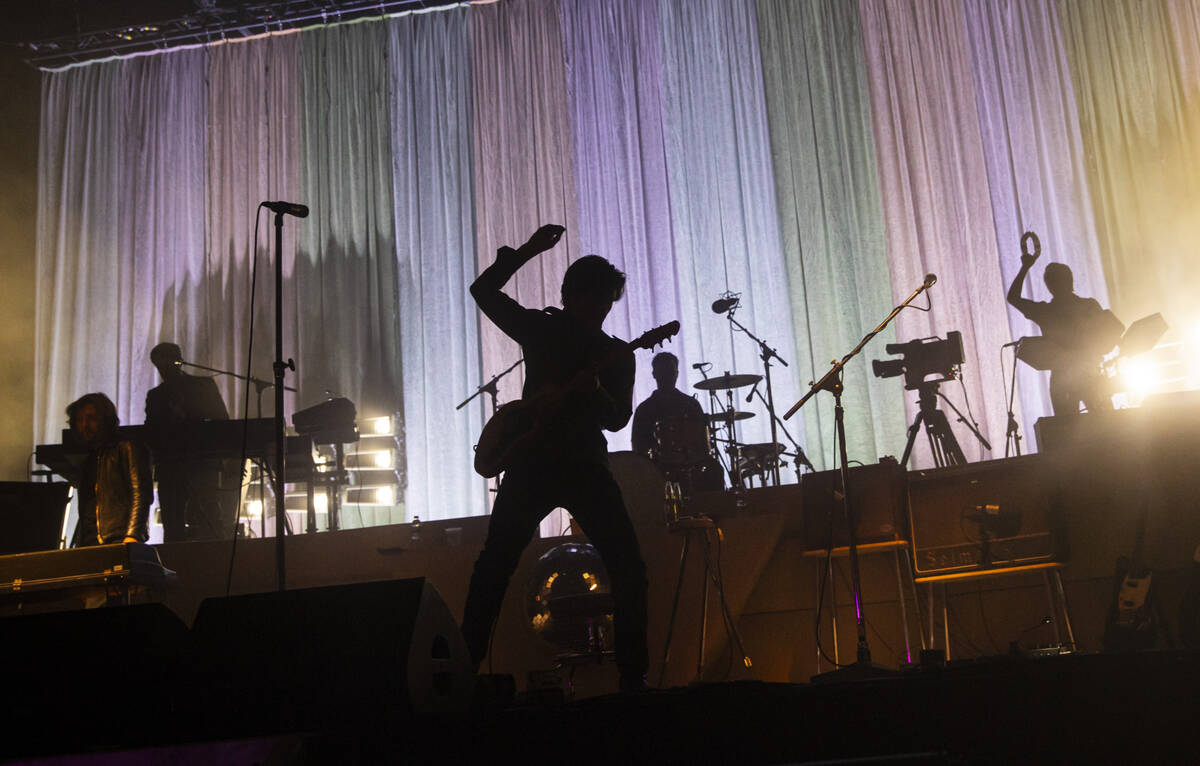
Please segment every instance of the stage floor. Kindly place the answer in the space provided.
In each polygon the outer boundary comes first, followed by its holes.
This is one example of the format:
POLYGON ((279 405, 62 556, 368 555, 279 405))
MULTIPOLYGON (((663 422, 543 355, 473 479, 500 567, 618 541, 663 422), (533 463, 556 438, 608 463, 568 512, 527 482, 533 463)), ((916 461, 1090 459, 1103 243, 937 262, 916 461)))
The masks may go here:
POLYGON ((67 727, 66 736, 46 737, 38 748, 21 739, 27 762, 46 764, 183 764, 470 763, 512 762, 813 764, 818 763, 946 763, 991 764, 1038 763, 1194 763, 1200 754, 1193 727, 1198 709, 1200 658, 1196 653, 1154 652, 1130 655, 1089 655, 1034 659, 1002 658, 956 663, 941 669, 914 670, 886 679, 835 684, 783 684, 740 682, 695 685, 634 695, 607 695, 574 702, 526 699, 465 714, 416 716, 367 707, 357 719, 316 731, 243 733, 238 740, 197 734, 186 722, 128 710, 130 726, 104 741, 72 742, 69 717, 46 724, 67 727))

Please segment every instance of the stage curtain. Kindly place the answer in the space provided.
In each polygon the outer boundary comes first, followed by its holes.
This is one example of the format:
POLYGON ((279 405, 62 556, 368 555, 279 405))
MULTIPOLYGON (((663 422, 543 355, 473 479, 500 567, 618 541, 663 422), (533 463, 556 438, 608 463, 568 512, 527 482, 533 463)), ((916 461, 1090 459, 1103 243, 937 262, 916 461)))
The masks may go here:
POLYGON ((1200 158, 1197 147, 1200 136, 1200 84, 1196 76, 1200 63, 1196 44, 1199 12, 1193 3, 1167 3, 1160 0, 1117 0, 1101 3, 1064 0, 1058 4, 1076 93, 1100 249, 1114 312, 1125 324, 1159 310, 1177 332, 1200 319, 1195 297, 1200 291, 1200 270, 1197 266, 1197 243, 1200 239, 1200 158))
MULTIPOLYGON (((1108 296, 1100 259, 1075 96, 1055 6, 1030 0, 965 0, 965 22, 971 49, 978 108, 1003 282, 1006 289, 1020 268, 1020 240, 1023 232, 1033 230, 1041 240, 1042 258, 1027 278, 1023 296, 1046 302, 1051 298, 1042 278, 1043 267, 1050 262, 1066 263, 1074 273, 1076 294, 1095 298, 1107 308, 1108 296)), ((1023 452, 1035 449, 1033 426, 1038 417, 1051 414, 1047 373, 1018 363, 1019 413, 1027 414, 1022 423, 1023 452)), ((1010 306, 1008 312, 1013 338, 1040 335, 1039 328, 1010 306)), ((1004 365, 1012 365, 1012 348, 1004 351, 1004 365)))
MULTIPOLYGON (((882 211, 879 196, 862 34, 855 1, 842 0, 796 3, 785 0, 759 0, 758 14, 781 235, 788 266, 792 317, 798 337, 797 367, 803 381, 815 380, 881 322, 893 306, 882 211)), ((888 453, 898 456, 905 439, 905 412, 901 386, 896 379, 875 378, 869 360, 885 356, 884 345, 895 342, 895 326, 890 326, 867 345, 859 357, 846 366, 843 380, 848 452, 851 458, 869 463, 888 453)), ((832 394, 820 393, 800 411, 806 424, 810 459, 825 468, 836 466, 832 394)))
POLYGON ((169 326, 178 337, 199 338, 204 334, 204 310, 174 301, 179 285, 205 272, 206 51, 190 50, 149 57, 136 57, 44 74, 40 142, 37 265, 38 282, 35 393, 35 436, 39 441, 58 442, 68 402, 89 391, 102 391, 115 401, 122 423, 143 421, 145 392, 159 381, 147 357, 160 327, 169 326))
MULTIPOLYGON (((391 74, 388 63, 389 36, 386 25, 372 21, 307 29, 300 36, 301 199, 311 207, 311 217, 298 221, 299 247, 291 276, 297 284, 294 311, 298 321, 298 407, 315 405, 330 395, 347 397, 355 403, 361 418, 394 414, 401 409, 399 290, 392 175, 391 74)), ((340 522, 345 527, 404 522, 404 513, 393 506, 346 505, 340 522)), ((404 465, 403 454, 397 456, 397 465, 404 465)))
MULTIPOLYGON (((207 190, 206 269, 193 280, 181 283, 168 300, 201 307, 204 317, 205 336, 181 342, 185 359, 242 374, 248 372, 259 380, 273 381, 274 337, 274 214, 262 210, 255 242, 255 208, 264 200, 300 201, 299 152, 299 33, 267 36, 210 47, 207 139, 209 162, 205 186, 207 190), (250 338, 251 271, 256 257, 259 271, 255 297, 252 365, 247 369, 247 349, 250 338)), ((228 377, 217 378, 232 418, 270 416, 274 413, 273 389, 262 390, 228 377)), ((295 281, 285 279, 285 351, 294 349, 296 321, 295 281)), ((285 219, 283 249, 287 273, 292 274, 298 234, 307 223, 291 217, 285 219)), ((288 392, 284 411, 293 412, 296 399, 288 392)), ((174 340, 175 333, 165 328, 158 334, 161 340, 174 340)), ((284 384, 296 388, 296 377, 289 373, 284 384)))
MULTIPOLYGON (((764 374, 758 346, 709 307, 725 290, 741 293, 742 306, 733 318, 776 350, 789 366, 773 363, 772 376, 777 408, 782 414, 798 396, 798 351, 789 295, 789 276, 780 238, 756 15, 753 2, 714 0, 661 2, 663 35, 663 121, 672 232, 685 351, 689 362, 711 362, 711 373, 764 374)), ((756 405, 759 416, 741 423, 737 429, 742 442, 768 442, 771 428, 763 406, 756 405)), ((751 408, 745 401, 749 388, 734 390, 731 403, 741 411, 751 408)), ((802 446, 805 433, 801 422, 794 419, 785 425, 802 446)), ((699 378, 688 368, 688 385, 699 378)))
MULTIPOLYGON (((872 102, 873 126, 888 247, 893 301, 899 303, 919 287, 928 272, 939 279, 930 292, 932 311, 904 310, 896 320, 900 342, 960 331, 964 348, 963 383, 942 383, 941 392, 965 415, 973 414, 993 449, 988 452, 961 424, 945 402, 940 402, 968 461, 1002 457, 1006 422, 998 351, 1010 338, 1004 284, 999 262, 987 173, 962 5, 954 0, 923 2, 891 2, 863 0, 860 6, 872 102)), ((930 465, 932 459, 923 433, 916 441, 915 465, 930 465)), ((905 392, 909 421, 918 413, 916 392, 905 392)), ((913 305, 926 306, 926 299, 920 296, 913 305)))
POLYGON ((442 12, 409 14, 389 20, 389 64, 394 91, 391 106, 396 243, 399 269, 406 470, 408 512, 428 520, 482 514, 487 508, 485 481, 472 471, 472 447, 482 427, 487 400, 481 397, 457 412, 454 406, 469 395, 471 385, 478 383, 480 360, 478 311, 467 290, 477 271, 472 189, 471 58, 470 12, 466 6, 442 12))
MULTIPOLYGON (((628 340, 651 328, 681 317, 677 254, 673 249, 662 108, 662 33, 658 4, 631 0, 563 0, 563 31, 579 210, 579 252, 602 254, 628 275, 625 298, 615 305, 604 329, 628 340)), ((680 388, 690 393, 691 363, 702 359, 699 346, 682 333, 662 347, 680 357, 680 388)), ((635 386, 635 403, 643 400, 656 388, 650 373, 650 361, 656 351, 637 351, 638 371, 635 386)), ((608 437, 611 450, 630 449, 629 428, 608 437)))
MULTIPOLYGON (((577 203, 558 0, 508 0, 491 4, 471 6, 474 198, 478 272, 492 263, 499 246, 520 247, 541 224, 557 223, 568 230, 555 248, 525 265, 505 290, 525 307, 560 306, 560 283, 570 260, 578 256, 577 203)), ((479 312, 482 368, 479 374, 450 385, 464 396, 520 359, 520 348, 479 312)), ((524 372, 520 366, 499 384, 500 403, 520 398, 524 372)))

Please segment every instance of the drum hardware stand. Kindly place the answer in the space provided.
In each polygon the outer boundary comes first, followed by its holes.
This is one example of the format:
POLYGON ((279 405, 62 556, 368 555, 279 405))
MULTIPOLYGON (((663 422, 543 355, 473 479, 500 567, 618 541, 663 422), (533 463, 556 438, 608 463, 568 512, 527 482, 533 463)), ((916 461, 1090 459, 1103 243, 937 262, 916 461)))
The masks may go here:
MULTIPOLYGON (((771 361, 772 357, 785 367, 790 365, 773 349, 752 333, 743 325, 734 318, 734 313, 740 305, 740 301, 729 308, 726 317, 731 324, 759 345, 760 357, 764 366, 767 391, 767 410, 770 417, 771 440, 772 444, 778 443, 778 439, 771 373, 771 361)), ((780 484, 779 466, 777 460, 772 469, 772 476, 776 487, 780 484)))
MULTIPOLYGON (((490 404, 490 411, 489 418, 495 415, 498 408, 498 381, 511 372, 523 362, 523 356, 507 368, 495 375, 487 382, 478 387, 474 392, 455 407, 456 411, 460 410, 473 400, 485 393, 489 394, 490 404)), ((489 490, 494 493, 498 492, 500 480, 498 475, 492 481, 493 485, 489 490)))
POLYGON ((991 450, 990 444, 971 422, 939 390, 939 380, 920 385, 918 390, 919 400, 919 412, 908 430, 908 437, 905 450, 899 464, 906 467, 920 426, 924 422, 932 454, 937 467, 964 465, 967 461, 959 443, 954 435, 944 412, 936 405, 939 398, 955 413, 959 421, 965 425, 987 451, 991 450))
POLYGON ((876 328, 866 334, 854 349, 838 360, 820 380, 810 386, 810 390, 785 413, 784 420, 789 418, 820 391, 825 390, 833 394, 835 402, 835 427, 839 445, 841 488, 841 501, 847 524, 848 549, 856 617, 857 640, 856 663, 815 677, 826 680, 851 680, 883 676, 893 672, 872 663, 866 628, 857 545, 856 520, 850 497, 850 484, 848 480, 849 461, 845 435, 844 411, 841 399, 843 390, 842 373, 845 365, 863 349, 867 343, 886 327, 896 315, 936 282, 936 277, 929 273, 921 285, 903 302, 895 307, 876 328))
POLYGON ((1010 450, 1016 456, 1021 456, 1021 437, 1018 424, 1014 414, 1013 408, 1015 396, 1017 359, 1023 338, 1004 346, 1013 346, 1013 356, 1011 378, 1008 396, 1007 420, 1005 458, 1010 457, 1010 450))
MULTIPOLYGON (((780 454, 790 457, 794 457, 796 461, 795 465, 798 477, 802 473, 801 467, 807 467, 812 473, 817 471, 801 447, 791 435, 784 424, 779 419, 770 405, 756 389, 752 389, 751 396, 756 395, 768 408, 769 412, 779 428, 795 450, 794 454, 785 452, 780 454)), ((747 402, 751 401, 748 397, 747 402)))

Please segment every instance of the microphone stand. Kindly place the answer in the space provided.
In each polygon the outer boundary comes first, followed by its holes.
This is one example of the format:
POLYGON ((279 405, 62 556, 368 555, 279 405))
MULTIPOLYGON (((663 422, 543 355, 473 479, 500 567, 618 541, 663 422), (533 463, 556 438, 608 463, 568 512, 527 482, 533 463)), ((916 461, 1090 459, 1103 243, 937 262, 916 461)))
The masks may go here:
MULTIPOLYGON (((470 402, 485 393, 489 394, 491 414, 490 412, 489 419, 495 415, 498 408, 498 390, 497 385, 498 381, 511 372, 523 362, 523 356, 507 368, 494 376, 486 383, 477 388, 473 393, 455 407, 455 411, 460 410, 470 402)), ((498 476, 493 479, 494 483, 492 491, 498 491, 500 480, 498 476)))
MULTIPOLYGON (((726 318, 731 324, 758 344, 760 349, 760 356, 764 365, 767 390, 767 407, 770 418, 771 440, 773 450, 778 442, 778 437, 774 404, 770 360, 773 356, 779 363, 786 367, 788 363, 779 356, 777 352, 756 336, 734 318, 734 313, 738 307, 735 303, 728 312, 726 318)), ((775 486, 780 486, 780 478, 778 461, 774 461, 772 468, 773 481, 775 486)))
POLYGON ((1022 438, 1019 432, 1019 426, 1015 418, 1013 407, 1015 396, 1017 357, 1024 338, 1016 340, 1013 346, 1013 354, 1011 380, 1008 399, 1005 458, 1009 457, 1010 449, 1015 449, 1015 456, 1021 456, 1021 443, 1022 438))
MULTIPOLYGON (((261 395, 262 391, 273 386, 273 382, 251 376, 247 376, 234 372, 190 362, 182 361, 178 363, 182 366, 189 367, 232 377, 236 379, 252 383, 255 387, 257 392, 261 395)), ((285 390, 293 392, 297 391, 295 387, 284 386, 285 390)))
POLYGON ((283 360, 283 267, 282 256, 283 220, 285 213, 277 211, 275 215, 275 239, 276 261, 275 288, 275 360, 273 365, 275 394, 274 401, 274 422, 276 457, 276 468, 274 477, 275 501, 276 568, 278 591, 286 590, 285 516, 286 512, 284 493, 286 458, 286 447, 284 409, 284 376, 286 370, 296 371, 293 359, 283 360))
POLYGON ((906 307, 919 295, 930 288, 936 279, 930 275, 904 302, 893 308, 886 318, 839 361, 835 361, 829 371, 817 382, 811 385, 809 391, 786 412, 782 419, 788 419, 819 391, 826 390, 833 394, 835 401, 835 426, 839 447, 842 506, 847 523, 848 549, 856 617, 857 639, 856 662, 852 665, 822 674, 813 678, 832 680, 842 678, 848 680, 875 677, 892 672, 872 663, 866 628, 856 536, 856 519, 851 501, 848 477, 849 463, 846 441, 842 400, 843 386, 842 375, 845 365, 853 358, 906 307))

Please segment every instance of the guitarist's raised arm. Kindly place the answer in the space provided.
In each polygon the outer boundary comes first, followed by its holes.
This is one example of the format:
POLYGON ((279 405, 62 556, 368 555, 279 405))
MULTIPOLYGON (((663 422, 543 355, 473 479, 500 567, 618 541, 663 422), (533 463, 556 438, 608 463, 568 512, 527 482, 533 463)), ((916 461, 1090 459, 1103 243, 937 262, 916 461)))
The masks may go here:
POLYGON ((1030 312, 1036 310, 1036 302, 1022 297, 1023 286, 1027 275, 1038 257, 1038 253, 1023 253, 1021 257, 1021 267, 1011 283, 1006 297, 1009 304, 1016 308, 1027 317, 1033 319, 1030 312))
POLYGON ((506 246, 498 248, 496 260, 480 274, 470 287, 470 292, 480 309, 507 335, 520 343, 527 337, 529 324, 540 312, 534 309, 527 309, 503 292, 502 288, 521 267, 535 256, 553 247, 565 230, 561 225, 548 224, 539 228, 524 245, 517 249, 506 246))

